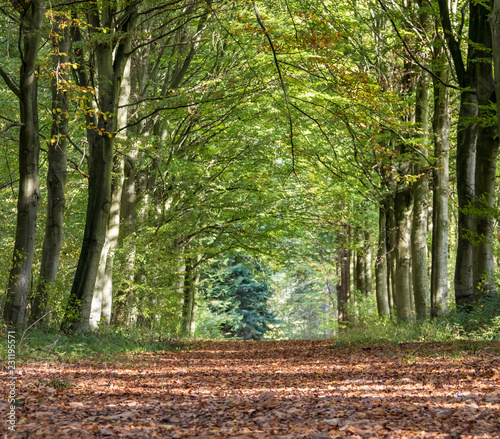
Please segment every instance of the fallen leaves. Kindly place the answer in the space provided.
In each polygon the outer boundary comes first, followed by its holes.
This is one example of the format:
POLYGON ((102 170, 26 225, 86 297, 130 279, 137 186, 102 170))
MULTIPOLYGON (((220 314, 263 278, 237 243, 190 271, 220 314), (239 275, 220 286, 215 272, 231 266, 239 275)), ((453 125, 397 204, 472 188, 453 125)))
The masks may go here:
MULTIPOLYGON (((409 362, 404 351, 390 346, 375 346, 368 350, 349 348, 332 348, 329 340, 315 341, 247 342, 230 341, 198 343, 192 351, 135 355, 122 367, 119 362, 105 367, 100 364, 46 366, 28 365, 22 368, 23 380, 18 389, 21 404, 16 411, 17 423, 14 437, 55 438, 135 437, 184 438, 261 438, 265 437, 310 438, 500 438, 500 395, 497 358, 478 353, 455 359, 440 354, 438 345, 429 356, 422 355, 423 349, 409 362)), ((5 416, 9 407, 0 403, 0 416, 5 416)))

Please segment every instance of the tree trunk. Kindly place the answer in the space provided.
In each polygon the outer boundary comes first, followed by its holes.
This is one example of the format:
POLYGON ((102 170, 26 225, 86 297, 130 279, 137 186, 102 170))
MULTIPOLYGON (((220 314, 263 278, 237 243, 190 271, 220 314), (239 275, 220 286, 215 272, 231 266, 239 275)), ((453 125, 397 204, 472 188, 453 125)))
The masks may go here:
POLYGON ((67 20, 57 16, 52 26, 52 49, 54 53, 52 57, 53 67, 51 86, 52 104, 52 120, 51 137, 48 142, 47 203, 47 215, 39 278, 37 289, 32 305, 30 322, 33 323, 42 317, 47 310, 50 286, 55 282, 59 266, 60 253, 63 241, 63 226, 66 201, 65 194, 67 167, 67 141, 69 101, 65 90, 69 76, 67 68, 68 54, 70 50, 71 42, 67 20))
POLYGON ((477 116, 477 100, 476 95, 468 91, 463 91, 461 95, 460 111, 457 138, 457 157, 456 164, 458 207, 458 234, 457 253, 455 271, 455 299, 458 308, 470 309, 474 301, 473 268, 473 247, 471 239, 474 232, 474 216, 466 210, 471 208, 473 202, 475 189, 475 154, 477 123, 472 122, 477 116))
POLYGON ((396 226, 396 262, 395 297, 396 313, 398 321, 403 322, 407 322, 413 320, 414 316, 412 312, 411 299, 411 291, 410 287, 411 283, 411 217, 413 202, 412 194, 409 185, 405 184, 400 186, 396 193, 394 201, 394 206, 396 226))
POLYGON ((351 314, 349 315, 350 321, 354 320, 357 314, 356 299, 356 294, 355 294, 357 287, 356 282, 356 267, 357 261, 356 252, 353 250, 354 242, 356 242, 355 233, 354 227, 346 226, 346 245, 348 249, 349 255, 348 254, 349 268, 348 272, 349 274, 349 283, 348 281, 349 289, 349 302, 350 310, 351 314))
POLYGON ((379 236, 377 252, 377 256, 375 264, 376 290, 377 308, 379 316, 390 316, 389 296, 388 285, 387 242, 387 216, 386 207, 382 205, 379 210, 379 236))
MULTIPOLYGON (((434 160, 433 183, 434 187, 433 194, 432 258, 431 281, 431 317, 437 317, 447 311, 448 301, 448 258, 449 244, 448 240, 449 230, 448 196, 449 172, 449 140, 450 130, 449 91, 440 81, 434 78, 434 113, 433 118, 434 150, 435 162, 434 160)), ((438 67, 434 73, 445 82, 449 79, 445 65, 446 60, 444 51, 440 49, 436 58, 438 67)))
POLYGON ((339 285, 337 285, 337 293, 338 315, 339 329, 350 321, 349 311, 350 293, 350 253, 348 249, 343 248, 339 250, 339 256, 338 256, 340 268, 340 274, 339 285))
POLYGON ((349 309, 351 297, 350 291, 351 281, 351 251, 347 247, 352 231, 348 225, 344 225, 342 231, 339 244, 341 247, 338 252, 337 260, 337 264, 339 276, 339 280, 336 288, 337 296, 337 306, 338 310, 337 317, 339 331, 346 327, 351 320, 351 316, 349 314, 349 309))
POLYGON ((36 64, 38 59, 44 2, 40 0, 34 0, 26 3, 21 11, 20 35, 22 48, 19 84, 19 90, 15 89, 20 105, 19 167, 19 189, 17 207, 17 217, 13 259, 12 267, 9 274, 6 299, 3 315, 7 325, 20 328, 24 326, 26 317, 27 299, 29 293, 35 244, 36 224, 40 194, 39 181, 39 155, 40 149, 38 119, 37 79, 36 64))
MULTIPOLYGON (((130 54, 130 31, 134 27, 137 16, 137 4, 133 4, 123 12, 124 18, 121 31, 123 36, 116 48, 113 48, 113 41, 99 37, 95 45, 96 76, 99 80, 97 123, 87 131, 89 146, 89 182, 87 211, 85 229, 82 247, 73 285, 62 325, 63 329, 84 332, 90 329, 89 325, 93 293, 107 229, 111 202, 111 188, 113 157, 113 148, 117 127, 118 100, 125 64, 130 54)), ((90 31, 96 36, 113 25, 115 12, 110 4, 102 6, 102 18, 99 12, 97 3, 92 3, 88 6, 94 8, 89 14, 90 31)))
POLYGON ((136 198, 136 151, 131 153, 132 154, 125 157, 124 170, 124 181, 121 201, 120 220, 120 229, 119 246, 122 250, 124 255, 123 263, 120 270, 123 274, 122 281, 120 288, 120 294, 123 294, 123 304, 127 310, 127 324, 132 324, 136 321, 138 312, 134 285, 136 270, 136 243, 135 236, 137 221, 136 198))
POLYGON ((473 255, 474 267, 474 282, 475 292, 482 297, 486 297, 495 293, 496 289, 494 277, 493 232, 495 221, 492 212, 495 204, 496 178, 496 164, 498 152, 498 140, 496 136, 497 129, 492 127, 480 127, 478 131, 478 139, 476 155, 475 185, 476 191, 476 214, 475 243, 473 255))
POLYGON ((183 336, 189 337, 193 335, 192 332, 194 322, 195 298, 195 279, 194 268, 192 262, 192 258, 188 257, 185 262, 185 266, 183 284, 183 290, 182 323, 181 332, 183 336))
POLYGON ((496 99, 497 119, 497 128, 499 133, 500 131, 500 57, 500 0, 493 0, 493 5, 490 20, 490 25, 492 37, 492 53, 494 77, 494 82, 496 99))
POLYGON ((366 262, 365 266, 366 272, 365 276, 366 280, 366 296, 369 296, 372 291, 372 258, 371 239, 370 232, 366 230, 364 234, 365 246, 365 258, 366 262))
POLYGON ((416 318, 424 321, 428 316, 428 308, 430 300, 430 293, 427 262, 427 237, 428 215, 429 195, 428 170, 424 161, 427 157, 428 121, 429 93, 429 81, 426 72, 421 72, 417 83, 416 96, 415 124, 422 142, 419 152, 421 156, 414 166, 414 173, 418 179, 412 184, 413 198, 413 217, 411 234, 412 276, 413 294, 415 306, 416 318))
MULTIPOLYGON (((474 281, 477 277, 474 272, 473 258, 474 254, 473 241, 476 237, 476 222, 471 208, 474 204, 476 193, 476 149, 478 134, 479 97, 484 98, 484 90, 490 88, 489 81, 489 74, 484 75, 488 68, 488 59, 492 55, 486 50, 488 46, 487 41, 490 31, 487 21, 489 13, 488 9, 479 2, 469 2, 470 13, 467 58, 467 64, 463 62, 461 44, 454 36, 450 18, 447 0, 438 0, 442 25, 449 50, 454 62, 455 71, 461 90, 460 107, 457 136, 457 155, 456 164, 457 192, 459 209, 458 220, 458 235, 457 254, 455 272, 455 299, 457 308, 469 312, 473 309, 476 296, 474 281)), ((476 268, 480 266, 487 267, 487 261, 476 261, 476 268)), ((488 259, 488 253, 479 255, 476 251, 476 256, 488 259)), ((482 179, 483 175, 477 178, 482 179)))
MULTIPOLYGON (((99 320, 109 325, 111 321, 111 317, 113 301, 113 274, 115 249, 119 246, 120 240, 120 235, 122 232, 120 224, 121 219, 122 197, 123 190, 126 179, 124 175, 126 166, 123 158, 121 154, 114 156, 112 191, 112 202, 105 244, 102 250, 97 280, 94 289, 94 294, 92 307, 95 311, 96 315, 92 311, 91 320, 95 320, 98 312, 100 315, 99 320)), ((117 128, 119 132, 116 140, 125 142, 127 136, 125 128, 127 126, 128 114, 128 104, 130 100, 131 92, 131 58, 129 57, 126 62, 122 78, 122 84, 119 99, 119 106, 117 114, 117 128)), ((128 274, 133 274, 133 272, 125 271, 128 274)))
POLYGON ((111 323, 112 299, 112 277, 114 261, 114 256, 113 251, 117 246, 120 222, 120 205, 123 182, 123 159, 119 156, 114 155, 113 174, 111 196, 111 205, 105 242, 101 254, 101 259, 99 263, 99 268, 94 290, 91 308, 90 325, 90 329, 95 330, 101 322, 107 325, 111 323))
POLYGON ((484 121, 478 126, 475 172, 475 211, 476 215, 475 242, 473 257, 474 265, 474 286, 476 294, 484 298, 496 292, 494 277, 494 261, 492 244, 493 240, 493 229, 495 221, 492 212, 495 204, 496 176, 496 166, 498 151, 498 125, 491 123, 494 116, 491 111, 491 106, 496 100, 492 65, 490 61, 492 57, 492 38, 490 26, 488 20, 489 8, 477 3, 479 18, 477 34, 479 60, 475 63, 477 83, 476 88, 479 108, 478 113, 479 120, 484 121))
POLYGON ((395 310, 396 304, 395 296, 396 298, 396 255, 397 235, 395 214, 394 207, 394 195, 389 195, 387 199, 387 216, 386 220, 388 225, 387 236, 388 274, 388 297, 391 310, 395 310))
POLYGON ((357 234, 357 239, 359 246, 360 246, 356 252, 355 280, 355 287, 363 298, 367 296, 367 285, 366 274, 367 270, 366 255, 366 244, 364 238, 364 233, 360 231, 357 234))

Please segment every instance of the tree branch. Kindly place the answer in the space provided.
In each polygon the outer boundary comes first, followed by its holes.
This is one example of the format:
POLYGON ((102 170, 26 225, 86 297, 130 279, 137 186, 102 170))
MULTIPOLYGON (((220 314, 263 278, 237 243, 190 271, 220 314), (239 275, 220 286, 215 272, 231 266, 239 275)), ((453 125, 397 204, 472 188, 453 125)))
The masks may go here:
POLYGON ((403 44, 406 51, 412 60, 416 64, 423 70, 425 71, 442 84, 443 86, 457 90, 460 88, 458 87, 444 82, 440 77, 436 75, 429 69, 420 62, 415 56, 408 46, 406 42, 399 31, 395 22, 390 16, 388 11, 385 5, 382 0, 377 0, 386 14, 394 29, 399 38, 403 44))
POLYGON ((291 115, 289 98, 284 81, 282 75, 278 60, 276 51, 267 29, 262 21, 257 7, 255 3, 256 2, 252 2, 254 7, 255 15, 259 25, 262 29, 268 41, 272 51, 274 60, 277 70, 284 95, 286 104, 287 114, 289 122, 290 140, 291 144, 292 162, 292 171, 295 175, 297 177, 295 170, 294 138, 293 133, 293 123, 291 115))
POLYGON ((19 98, 21 97, 20 89, 3 69, 0 65, 0 75, 4 80, 6 84, 13 93, 19 98))
POLYGON ((448 4, 448 0, 438 0, 438 4, 439 6, 441 23, 443 28, 445 39, 452 56, 458 81, 461 87, 465 87, 466 75, 466 70, 461 51, 460 44, 455 38, 453 34, 450 17, 448 4))

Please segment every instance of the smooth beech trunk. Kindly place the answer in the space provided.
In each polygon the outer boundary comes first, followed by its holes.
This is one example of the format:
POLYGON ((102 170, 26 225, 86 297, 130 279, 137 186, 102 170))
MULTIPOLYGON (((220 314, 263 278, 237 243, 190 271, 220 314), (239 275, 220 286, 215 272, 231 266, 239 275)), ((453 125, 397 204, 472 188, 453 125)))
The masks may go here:
POLYGON ((494 276, 493 231, 496 220, 492 213, 496 199, 495 193, 496 189, 496 165, 498 150, 497 127, 479 127, 476 157, 475 183, 476 193, 475 201, 476 213, 476 236, 473 257, 474 283, 475 292, 481 296, 494 294, 496 290, 494 276))
POLYGON ((340 329, 342 328, 342 324, 347 324, 350 320, 349 310, 350 294, 350 253, 348 249, 343 248, 339 250, 338 258, 338 262, 340 274, 339 284, 337 286, 338 319, 340 329))
POLYGON ((355 279, 355 286, 356 290, 360 293, 361 297, 365 297, 368 295, 367 288, 367 280, 366 275, 367 271, 366 250, 366 243, 364 238, 364 234, 362 231, 358 231, 356 238, 358 243, 360 246, 356 252, 355 279))
POLYGON ((419 131, 418 135, 422 141, 419 147, 419 158, 415 164, 413 172, 418 178, 412 185, 413 199, 413 215, 411 235, 412 275, 413 295, 417 320, 425 320, 429 315, 428 309, 430 301, 430 289, 428 276, 427 255, 427 238, 429 195, 429 189, 427 159, 427 148, 429 133, 428 113, 429 103, 429 79, 427 73, 421 72, 417 82, 416 97, 415 125, 419 131))
POLYGON ((99 268, 94 290, 91 308, 90 322, 90 329, 94 330, 97 329, 99 324, 109 325, 111 321, 112 301, 112 278, 114 259, 113 251, 117 245, 119 232, 120 218, 120 206, 123 182, 123 159, 115 154, 113 169, 113 177, 111 195, 111 206, 105 242, 101 254, 101 259, 99 263, 99 268))
MULTIPOLYGON (((113 275, 115 251, 119 244, 121 231, 120 227, 122 203, 122 195, 126 179, 125 174, 125 160, 122 154, 115 154, 113 168, 112 195, 112 201, 105 243, 102 250, 98 274, 94 288, 90 321, 91 329, 95 329, 99 322, 106 325, 111 324, 111 319, 113 300, 113 275)), ((117 142, 126 142, 126 129, 128 118, 128 105, 131 94, 131 58, 128 56, 123 73, 117 112, 117 125, 118 131, 117 142)))
POLYGON ((122 38, 114 49, 112 39, 102 37, 103 30, 112 28, 117 12, 112 4, 106 3, 100 11, 97 3, 90 3, 91 11, 88 16, 92 41, 94 42, 96 75, 99 80, 99 86, 97 92, 97 110, 93 115, 95 122, 87 129, 87 137, 89 145, 89 179, 87 213, 82 248, 74 280, 62 326, 63 330, 85 332, 90 329, 90 322, 93 294, 103 247, 105 241, 111 204, 111 191, 114 141, 117 130, 118 101, 125 64, 130 54, 130 32, 137 18, 137 4, 131 5, 122 12, 122 38))
POLYGON ((371 237, 370 232, 366 230, 364 234, 365 250, 365 258, 366 262, 365 266, 366 272, 366 297, 372 293, 372 285, 373 281, 372 270, 372 258, 371 237))
POLYGON ((196 298, 195 272, 195 268, 193 267, 192 258, 188 257, 185 262, 185 267, 183 281, 183 297, 181 330, 183 335, 187 337, 190 337, 194 335, 195 310, 196 298))
POLYGON ((479 61, 475 65, 477 76, 478 118, 485 122, 478 124, 475 173, 475 211, 476 217, 473 262, 475 292, 481 297, 493 294, 496 290, 494 278, 493 231, 495 220, 492 213, 495 203, 497 157, 498 153, 498 125, 487 122, 492 116, 490 107, 496 100, 491 59, 492 55, 492 38, 490 24, 487 18, 490 12, 487 7, 477 4, 479 18, 477 26, 477 40, 479 44, 477 49, 479 61))
POLYGON ((396 269, 394 298, 396 307, 396 315, 399 322, 407 322, 414 319, 414 315, 412 311, 411 284, 411 217, 413 206, 413 201, 412 192, 408 184, 399 186, 394 199, 394 206, 396 226, 396 269))
POLYGON ((454 281, 455 285, 455 300, 458 307, 469 309, 474 301, 473 250, 472 235, 475 227, 473 214, 466 210, 471 208, 474 200, 475 186, 475 155, 477 123, 472 122, 477 116, 477 96, 470 91, 462 91, 461 96, 460 109, 457 138, 457 156, 456 163, 458 211, 458 235, 457 252, 454 281))
MULTIPOLYGON (((496 156, 496 147, 491 144, 491 134, 478 126, 479 104, 486 104, 491 98, 491 56, 491 38, 488 20, 490 14, 489 7, 477 2, 469 2, 469 29, 467 53, 467 63, 464 62, 460 42, 454 35, 447 0, 438 0, 442 24, 449 51, 453 59, 455 71, 461 90, 457 137, 457 154, 456 163, 457 193, 459 209, 458 220, 458 238, 455 274, 455 300, 458 309, 468 312, 472 311, 477 298, 478 291, 475 284, 485 271, 489 270, 490 252, 474 250, 474 243, 478 241, 477 227, 487 230, 489 225, 476 221, 473 209, 477 201, 489 192, 487 186, 492 166, 491 157, 496 156), (479 164, 476 169, 476 149, 479 134, 481 140, 479 164), (476 170, 487 173, 476 175, 476 170), (485 166, 484 161, 487 156, 489 162, 485 166), (476 183, 479 183, 479 191, 476 190, 476 183)), ((488 236, 484 243, 489 247, 488 236)))
POLYGON ((349 304, 351 308, 351 313, 350 318, 354 319, 357 313, 358 309, 356 306, 356 294, 353 293, 356 289, 356 266, 357 260, 356 253, 353 249, 353 246, 356 241, 355 232, 354 227, 347 226, 347 232, 346 236, 347 238, 346 245, 348 248, 349 256, 348 254, 349 268, 349 283, 348 281, 349 289, 349 304))
POLYGON ((69 76, 67 66, 71 43, 69 28, 67 20, 57 16, 52 26, 52 70, 51 90, 52 100, 52 120, 51 137, 48 142, 47 207, 47 215, 39 278, 36 293, 33 300, 30 318, 31 324, 44 316, 47 310, 50 289, 56 279, 58 270, 64 230, 63 226, 66 203, 65 193, 67 169, 67 142, 69 102, 66 89, 69 76))
POLYGON ((379 210, 379 238, 377 250, 377 255, 375 263, 376 292, 377 308, 379 316, 389 316, 390 314, 389 294, 388 285, 388 266, 387 262, 388 258, 387 249, 387 209, 383 204, 379 210))
POLYGON ((26 318, 27 302, 31 284, 32 267, 35 245, 36 224, 40 194, 39 181, 39 154, 40 150, 38 116, 37 79, 36 64, 38 60, 40 41, 40 30, 42 25, 44 1, 27 1, 20 9, 20 38, 21 62, 19 80, 19 89, 12 87, 19 99, 20 109, 19 162, 19 187, 17 207, 17 220, 12 267, 9 274, 6 300, 3 315, 7 325, 20 328, 24 326, 26 318))
POLYGON ((339 330, 341 330, 351 321, 351 317, 349 314, 349 308, 351 296, 350 292, 351 278, 351 265, 350 261, 351 257, 351 252, 347 247, 351 228, 347 225, 344 225, 340 236, 340 245, 346 246, 339 249, 337 255, 337 269, 339 280, 337 286, 336 285, 338 314, 337 317, 339 326, 339 330))
POLYGON ((386 220, 387 224, 387 244, 388 266, 388 296, 391 310, 394 310, 396 306, 396 257, 397 233, 394 205, 394 195, 389 195, 387 198, 387 216, 386 220))
MULTIPOLYGON (((448 205, 449 187, 449 139, 450 131, 449 90, 439 80, 434 78, 433 82, 434 88, 434 113, 433 117, 434 153, 435 157, 433 175, 433 211, 432 247, 431 290, 431 317, 437 317, 445 312, 448 307, 448 291, 449 213, 448 205)), ((445 63, 445 52, 441 49, 436 58, 436 65, 435 74, 445 83, 448 79, 445 63)))
POLYGON ((121 282, 117 295, 120 297, 118 314, 122 315, 124 323, 129 324, 133 324, 137 321, 138 312, 134 284, 136 277, 136 242, 135 237, 137 221, 136 178, 136 152, 132 152, 131 154, 124 157, 124 170, 123 189, 121 197, 120 220, 120 234, 118 240, 118 246, 122 251, 124 257, 120 267, 121 277, 121 282))
POLYGON ((496 98, 497 120, 498 123, 497 128, 500 133, 500 116, 500 0, 493 0, 493 5, 490 20, 490 26, 492 38, 492 56, 493 60, 494 82, 496 98))

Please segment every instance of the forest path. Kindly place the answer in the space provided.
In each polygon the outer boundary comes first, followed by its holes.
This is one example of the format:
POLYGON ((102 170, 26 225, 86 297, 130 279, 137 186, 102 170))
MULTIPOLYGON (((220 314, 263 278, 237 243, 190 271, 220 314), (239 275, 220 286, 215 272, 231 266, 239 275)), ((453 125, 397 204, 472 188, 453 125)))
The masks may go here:
MULTIPOLYGON (((440 344, 405 344, 400 346, 384 345, 362 348, 334 348, 329 340, 305 341, 242 341, 196 342, 189 351, 134 354, 109 363, 45 364, 21 366, 16 391, 21 404, 16 409, 16 432, 6 437, 23 438, 152 437, 165 438, 279 438, 500 438, 500 357, 489 349, 457 354, 456 346, 440 344)), ((7 404, 0 404, 0 417, 7 419, 7 404)))

